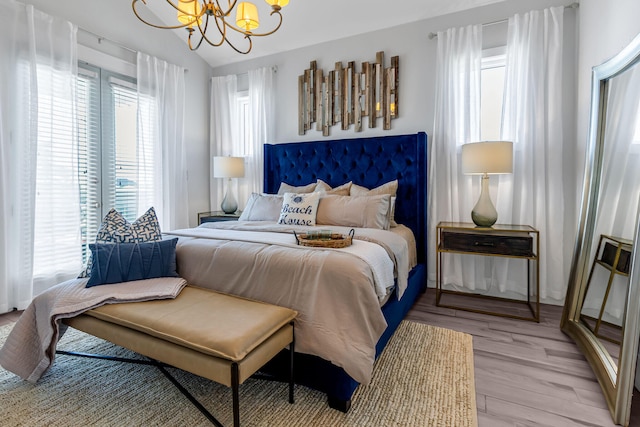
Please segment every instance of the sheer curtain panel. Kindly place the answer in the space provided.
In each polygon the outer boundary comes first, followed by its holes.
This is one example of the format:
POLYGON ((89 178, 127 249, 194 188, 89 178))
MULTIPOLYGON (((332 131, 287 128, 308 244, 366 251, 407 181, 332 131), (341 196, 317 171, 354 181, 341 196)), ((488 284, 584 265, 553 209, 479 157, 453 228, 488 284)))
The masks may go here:
MULTIPOLYGON (((533 11, 509 18, 508 25, 504 110, 502 138, 514 142, 514 155, 513 174, 500 177, 496 207, 504 222, 530 225, 540 230, 540 296, 542 300, 549 297, 557 301, 563 300, 566 291, 570 254, 564 244, 564 237, 563 150, 564 142, 562 122, 563 118, 562 80, 563 58, 563 6, 537 11, 533 11)), ((516 261, 501 259, 501 276, 498 281, 502 289, 516 289, 526 271, 516 261)))
POLYGON ((263 186, 264 144, 273 141, 273 134, 275 127, 275 71, 271 66, 249 71, 249 135, 244 142, 243 153, 246 159, 245 169, 246 173, 239 193, 244 204, 252 192, 262 192, 263 186))
MULTIPOLYGON (((460 166, 460 148, 462 144, 480 140, 480 88, 482 48, 482 25, 471 25, 463 28, 453 28, 437 33, 436 83, 434 131, 430 146, 429 167, 429 195, 428 199, 429 225, 429 248, 435 248, 436 240, 436 225, 441 221, 469 222, 471 212, 479 194, 479 181, 474 185, 472 177, 463 175, 460 166)), ((443 283, 446 287, 463 285, 473 290, 477 288, 476 278, 484 277, 484 263, 472 261, 459 255, 450 255, 443 258, 443 283)), ((428 258, 429 266, 429 281, 435 282, 436 250, 430 250, 428 258)))
POLYGON ((138 202, 139 216, 152 206, 156 209, 162 231, 189 227, 188 212, 188 193, 186 156, 184 144, 185 72, 183 68, 143 53, 139 52, 137 56, 138 126, 137 134, 139 203, 138 202))
POLYGON ((0 309, 0 313, 16 308, 23 309, 30 303, 34 295, 59 282, 76 276, 81 268, 80 217, 76 163, 75 114, 75 81, 77 68, 76 39, 77 28, 73 24, 37 11, 32 6, 12 1, 0 0, 0 309))
MULTIPOLYGON (((562 300, 565 293, 570 254, 564 244, 563 146, 562 54, 563 46, 563 6, 509 17, 508 28, 503 113, 501 139, 514 142, 513 174, 491 177, 490 193, 499 215, 499 223, 531 225, 540 231, 540 299, 562 300)), ((441 220, 470 222, 470 212, 480 192, 478 180, 463 176, 459 169, 459 145, 479 140, 479 96, 481 27, 475 26, 438 33, 437 77, 434 134, 431 147, 429 193, 430 247, 435 248, 435 225, 441 220)), ((520 260, 494 257, 459 257, 446 256, 443 265, 443 286, 514 298, 525 298, 527 290, 523 283, 526 279, 527 265, 520 260)), ((435 250, 430 256, 430 279, 435 280, 435 250)))
MULTIPOLYGON (((237 129, 234 125, 237 121, 237 112, 236 105, 238 93, 237 86, 237 77, 233 75, 212 78, 211 99, 210 157, 217 156, 241 156, 240 147, 235 147, 234 143, 238 137, 237 129)), ((210 159, 210 176, 211 182, 210 189, 210 207, 212 211, 220 210, 220 206, 225 193, 226 179, 212 179, 212 159, 210 159)), ((243 207, 246 201, 238 198, 239 206, 243 207)), ((236 188, 233 193, 238 194, 236 188)))
MULTIPOLYGON (((236 156, 245 158, 245 174, 244 178, 232 180, 233 191, 237 196, 239 208, 243 208, 251 193, 263 191, 263 144, 272 141, 275 124, 275 70, 272 66, 248 71, 248 87, 246 103, 242 103, 243 93, 238 92, 238 79, 236 74, 212 78, 211 107, 211 156, 236 156)), ((219 210, 228 181, 220 179, 212 179, 211 190, 211 210, 219 210)))

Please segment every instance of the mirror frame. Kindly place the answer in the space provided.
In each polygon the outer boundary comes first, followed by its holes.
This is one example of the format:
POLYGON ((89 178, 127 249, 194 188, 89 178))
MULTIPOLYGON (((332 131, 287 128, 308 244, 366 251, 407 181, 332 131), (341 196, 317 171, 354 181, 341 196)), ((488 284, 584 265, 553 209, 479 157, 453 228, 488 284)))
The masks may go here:
POLYGON ((592 249, 603 158, 604 131, 606 123, 607 103, 610 79, 622 73, 640 62, 640 34, 638 34, 629 45, 611 59, 593 68, 592 73, 590 118, 587 145, 585 155, 585 178, 581 206, 581 213, 566 297, 561 322, 561 330, 574 340, 591 366, 602 389, 614 422, 626 426, 629 422, 631 403, 638 352, 638 343, 640 331, 640 254, 635 243, 640 241, 638 222, 636 218, 634 246, 632 252, 632 259, 622 333, 623 338, 617 365, 598 338, 580 320, 580 313, 584 296, 589 268, 589 255, 592 249))

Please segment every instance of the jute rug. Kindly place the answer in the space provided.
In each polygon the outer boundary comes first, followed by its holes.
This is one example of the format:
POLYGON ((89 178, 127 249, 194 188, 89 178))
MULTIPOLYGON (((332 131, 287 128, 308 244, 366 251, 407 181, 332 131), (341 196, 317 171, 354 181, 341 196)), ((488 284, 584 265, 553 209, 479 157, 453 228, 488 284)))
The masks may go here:
MULTIPOLYGON (((291 426, 379 426, 477 426, 472 347, 471 335, 404 320, 376 364, 371 385, 358 387, 354 396, 351 410, 346 414, 328 408, 324 394, 297 385, 295 389, 295 405, 288 404, 287 384, 251 379, 240 386, 240 413, 242 426, 286 427, 291 426)), ((154 367, 58 355, 52 368, 34 386, 0 368, 0 402, 2 425, 15 426, 203 426, 211 425, 166 378, 154 367)), ((172 374, 226 426, 232 425, 230 389, 193 375, 171 368, 172 374)), ((92 336, 69 329, 57 347, 69 351, 90 352, 130 357, 135 354, 92 336)), ((0 327, 0 344, 4 343, 11 326, 0 327)))

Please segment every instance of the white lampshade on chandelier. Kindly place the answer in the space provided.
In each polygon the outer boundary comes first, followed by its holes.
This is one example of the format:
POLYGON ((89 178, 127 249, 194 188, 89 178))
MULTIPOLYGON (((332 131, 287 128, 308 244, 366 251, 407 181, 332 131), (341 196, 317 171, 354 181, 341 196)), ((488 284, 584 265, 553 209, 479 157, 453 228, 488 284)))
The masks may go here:
POLYGON ((483 227, 491 227, 497 220, 497 212, 491 200, 489 192, 489 174, 505 174, 512 173, 513 169, 513 143, 508 141, 486 141, 484 142, 470 143, 462 145, 462 172, 465 174, 477 174, 482 175, 481 192, 480 196, 471 214, 473 222, 477 225, 483 227))
POLYGON ((265 0, 271 8, 270 16, 276 15, 276 25, 272 30, 265 32, 254 32, 260 25, 257 5, 250 2, 239 2, 232 0, 163 0, 168 4, 164 5, 175 11, 177 21, 176 25, 165 25, 155 24, 142 17, 152 15, 142 11, 143 7, 140 3, 146 6, 148 0, 132 0, 132 8, 137 18, 146 24, 156 28, 167 29, 174 29, 185 28, 188 32, 188 44, 191 51, 199 48, 203 41, 216 47, 226 43, 237 52, 243 54, 249 53, 252 48, 252 37, 259 37, 271 35, 279 29, 282 23, 281 8, 288 4, 290 0, 265 0), (228 36, 234 33, 241 35, 247 42, 247 47, 243 49, 236 47, 228 36), (191 39, 196 34, 194 40, 191 39))
POLYGON ((213 178, 227 178, 228 182, 227 189, 220 208, 227 214, 230 214, 236 212, 238 208, 238 204, 233 194, 231 186, 232 182, 232 178, 243 178, 245 173, 244 161, 244 157, 233 157, 213 156, 213 178))

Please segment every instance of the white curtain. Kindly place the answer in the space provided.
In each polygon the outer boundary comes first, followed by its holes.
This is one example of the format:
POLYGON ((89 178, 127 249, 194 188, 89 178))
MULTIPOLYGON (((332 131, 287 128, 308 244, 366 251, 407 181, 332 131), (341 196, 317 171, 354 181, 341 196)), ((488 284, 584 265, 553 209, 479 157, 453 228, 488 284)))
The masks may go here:
POLYGON ((271 67, 249 71, 249 137, 245 141, 242 151, 246 159, 246 174, 240 189, 240 199, 244 204, 252 192, 263 192, 264 143, 273 142, 273 137, 275 126, 275 70, 271 67))
MULTIPOLYGON (((503 114, 502 139, 514 142, 514 174, 491 176, 490 193, 498 211, 500 223, 530 225, 540 231, 540 297, 562 300, 565 294, 569 253, 563 245, 564 223, 562 101, 563 6, 514 16, 509 19, 503 114)), ((437 79, 434 133, 431 145, 429 195, 430 248, 435 248, 435 226, 439 220, 469 222, 471 212, 480 192, 480 179, 462 175, 459 168, 459 146, 464 143, 479 141, 480 95, 481 27, 475 26, 438 33, 437 79)), ((526 296, 527 265, 525 261, 495 257, 447 256, 443 260, 443 287, 522 299, 526 296)), ((429 257, 430 281, 435 279, 435 251, 431 251, 429 257)))
MULTIPOLYGON (((429 222, 429 248, 435 248, 436 240, 436 226, 439 221, 468 222, 470 218, 470 213, 479 194, 479 187, 473 185, 472 177, 462 175, 460 167, 460 148, 462 144, 480 140, 480 89, 482 46, 482 25, 471 25, 463 28, 452 28, 437 34, 435 113, 434 130, 430 145, 428 214, 429 222)), ((443 258, 443 283, 449 286, 464 285, 471 289, 476 289, 476 278, 484 277, 484 263, 471 261, 458 255, 449 255, 443 258)), ((429 279, 434 282, 436 255, 435 250, 429 250, 429 279)))
MULTIPOLYGON (((236 75, 212 77, 211 98, 211 111, 210 130, 211 138, 210 149, 211 157, 216 156, 241 156, 240 149, 233 144, 238 138, 238 128, 233 125, 237 123, 237 79, 236 75)), ((227 184, 226 180, 211 178, 210 193, 210 207, 211 211, 219 210, 227 184)), ((212 177, 212 159, 210 159, 210 177, 212 177)), ((240 207, 244 206, 244 200, 238 199, 240 207)), ((232 191, 237 195, 237 188, 232 191)))
MULTIPOLYGON (((604 142, 602 172, 593 239, 590 258, 590 264, 598 254, 595 254, 601 234, 633 241, 637 222, 640 193, 640 137, 640 67, 636 66, 610 80, 604 134, 604 142)), ((604 320, 621 326, 622 324, 629 281, 627 276, 615 275, 607 301, 604 320)), ((602 268, 595 268, 583 306, 583 312, 597 317, 601 306, 609 277, 609 271, 602 268)))
POLYGON ((151 205, 155 208, 162 230, 171 230, 189 227, 188 212, 187 170, 184 137, 185 81, 183 68, 143 53, 138 52, 137 57, 138 125, 138 184, 139 188, 138 215, 142 215, 151 205))
MULTIPOLYGON (((563 62, 563 6, 511 16, 508 25, 507 60, 505 75, 505 93, 502 138, 514 142, 514 157, 513 174, 500 177, 496 207, 502 222, 531 225, 540 231, 540 296, 543 300, 549 297, 555 300, 562 300, 565 296, 570 253, 564 245, 564 204, 574 202, 565 198, 563 192, 563 150, 564 142, 562 121, 563 115, 562 82, 563 62)), ((523 263, 516 260, 501 259, 496 266, 500 271, 497 278, 501 290, 511 290, 522 289, 522 277, 526 277, 523 263)))
POLYGON ((0 4, 0 307, 0 313, 16 308, 24 309, 36 294, 60 281, 76 276, 81 267, 80 224, 75 141, 75 78, 77 70, 76 37, 77 28, 70 23, 37 11, 31 6, 12 1, 2 0, 0 4))
MULTIPOLYGON (((211 111, 211 156, 239 156, 245 158, 245 176, 232 182, 232 190, 237 197, 239 208, 243 208, 251 192, 261 192, 263 188, 263 145, 273 140, 273 134, 275 127, 275 70, 271 67, 248 71, 248 108, 243 113, 239 107, 238 81, 236 74, 212 78, 211 111)), ((227 183, 220 179, 213 179, 211 186, 211 210, 219 210, 227 183)))

